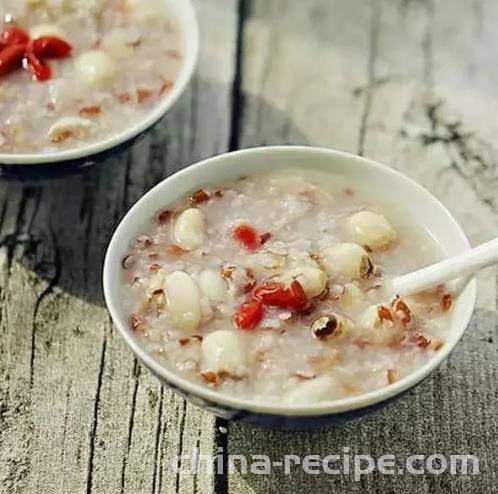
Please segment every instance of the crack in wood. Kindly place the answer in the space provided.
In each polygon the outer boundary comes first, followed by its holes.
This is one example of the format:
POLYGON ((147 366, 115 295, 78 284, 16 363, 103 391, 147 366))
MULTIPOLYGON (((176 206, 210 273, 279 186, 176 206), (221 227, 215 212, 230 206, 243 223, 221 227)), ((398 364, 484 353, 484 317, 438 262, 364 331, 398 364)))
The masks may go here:
POLYGON ((81 210, 87 219, 84 231, 85 232, 84 237, 83 260, 85 268, 84 271, 84 278, 87 283, 88 281, 88 274, 91 268, 89 261, 90 252, 90 248, 92 244, 92 237, 91 233, 92 229, 93 221, 94 208, 92 207, 94 203, 94 190, 96 187, 92 180, 92 176, 89 175, 84 177, 84 193, 81 210))
POLYGON ((382 77, 377 77, 372 81, 366 84, 354 87, 352 91, 354 96, 358 97, 365 93, 389 83, 393 81, 395 78, 391 76, 384 76, 382 77))
POLYGON ((120 480, 120 492, 124 494, 125 490, 126 470, 128 458, 130 451, 136 408, 137 396, 139 384, 140 370, 137 358, 135 356, 134 361, 134 365, 132 373, 134 378, 134 385, 133 389, 130 415, 128 424, 127 439, 126 452, 123 457, 121 473, 120 480))
MULTIPOLYGON (((162 417, 162 410, 164 395, 164 390, 161 385, 158 406, 158 412, 156 429, 155 434, 154 457, 153 473, 152 482, 152 493, 156 492, 160 493, 162 484, 162 472, 160 459, 162 458, 160 445, 161 443, 162 417), (157 489, 156 486, 156 481, 157 483, 157 489)), ((182 425, 184 422, 185 410, 184 409, 182 420, 182 425)), ((183 432, 183 425, 180 430, 182 435, 183 432)), ((184 401, 184 407, 186 404, 184 401)))
POLYGON ((168 161, 166 158, 168 154, 168 146, 166 137, 162 138, 162 136, 154 134, 152 141, 149 148, 149 160, 150 166, 147 175, 147 186, 156 184, 162 180, 168 173, 165 169, 165 165, 168 161))
POLYGON ((182 465, 181 461, 182 457, 183 446, 183 442, 185 430, 184 430, 186 410, 186 401, 183 399, 181 412, 180 431, 180 437, 177 451, 178 465, 175 480, 175 493, 179 494, 180 490, 180 474, 182 465))
POLYGON ((126 211, 129 206, 128 190, 131 184, 130 174, 132 166, 132 154, 129 149, 126 153, 125 168, 123 186, 123 190, 122 197, 123 197, 121 205, 121 211, 118 211, 118 217, 122 212, 122 211, 126 211))
POLYGON ((235 53, 235 70, 232 87, 231 116, 231 122, 230 129, 231 129, 228 146, 229 151, 233 151, 239 148, 240 141, 241 127, 243 116, 244 97, 242 89, 243 67, 244 30, 248 9, 247 0, 238 0, 238 16, 237 33, 235 53))
MULTIPOLYGON (((217 446, 217 453, 222 455, 222 465, 228 465, 228 452, 229 430, 229 424, 227 420, 217 417, 215 423, 216 431, 215 442, 217 446)), ((228 477, 225 472, 223 467, 223 472, 221 473, 216 469, 215 482, 215 490, 216 494, 226 494, 228 491, 228 477)))
POLYGON ((103 379, 107 340, 105 334, 102 345, 97 383, 97 387, 95 395, 92 418, 90 433, 90 443, 88 459, 86 485, 86 494, 91 494, 93 485, 93 476, 95 444, 97 433, 97 427, 99 406, 103 379))
MULTIPOLYGON (((192 493, 196 493, 197 492, 198 480, 198 475, 194 473, 192 493)), ((198 432, 196 441, 194 451, 198 452, 199 451, 200 443, 201 430, 198 431, 198 432)))
POLYGON ((4 222, 5 222, 6 214, 8 203, 8 198, 4 197, 3 200, 2 207, 0 213, 0 229, 3 228, 4 222))
POLYGON ((358 142, 358 155, 363 156, 368 123, 372 105, 373 94, 376 80, 375 67, 378 51, 379 30, 381 15, 381 3, 377 0, 372 5, 370 25, 370 40, 367 61, 367 80, 363 110, 361 115, 358 142))
POLYGON ((30 390, 33 386, 34 376, 34 368, 36 349, 36 331, 37 319, 40 307, 45 298, 51 294, 58 283, 61 275, 62 265, 60 250, 52 224, 50 224, 49 230, 51 241, 51 245, 53 249, 53 258, 54 274, 43 291, 37 296, 34 306, 33 311, 31 333, 30 373, 30 390))
POLYGON ((498 184, 498 171, 493 149, 491 145, 478 138, 473 132, 464 130, 462 121, 455 119, 449 119, 444 116, 444 105, 442 101, 424 105, 425 116, 429 124, 429 129, 420 133, 419 138, 423 146, 442 145, 446 151, 451 165, 441 173, 453 170, 469 183, 484 203, 488 205, 494 212, 498 211, 498 198, 496 194, 496 188, 498 184))

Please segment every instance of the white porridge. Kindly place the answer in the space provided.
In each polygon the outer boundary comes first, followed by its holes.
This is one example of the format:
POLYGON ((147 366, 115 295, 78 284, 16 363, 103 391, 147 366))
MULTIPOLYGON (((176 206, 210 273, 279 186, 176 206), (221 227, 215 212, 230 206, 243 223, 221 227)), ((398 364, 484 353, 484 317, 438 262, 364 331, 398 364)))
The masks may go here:
POLYGON ((169 208, 159 211, 135 242, 122 262, 124 305, 129 308, 129 322, 150 351, 160 356, 168 366, 184 376, 232 396, 269 402, 304 404, 356 395, 386 386, 409 374, 429 360, 444 344, 448 330, 452 296, 444 287, 403 299, 386 300, 382 286, 393 277, 439 260, 442 253, 431 237, 398 208, 381 202, 328 173, 291 171, 243 177, 236 182, 200 190, 169 208))
POLYGON ((181 37, 173 19, 157 0, 1 0, 0 5, 0 153, 25 153, 50 152, 76 147, 108 138, 144 118, 151 110, 173 87, 182 63, 181 37))

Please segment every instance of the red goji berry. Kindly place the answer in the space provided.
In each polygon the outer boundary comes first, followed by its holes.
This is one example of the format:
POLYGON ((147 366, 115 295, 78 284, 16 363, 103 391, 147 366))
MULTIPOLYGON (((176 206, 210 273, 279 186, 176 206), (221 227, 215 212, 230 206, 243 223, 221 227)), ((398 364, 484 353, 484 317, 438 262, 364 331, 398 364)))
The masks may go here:
POLYGON ((30 40, 29 36, 26 31, 19 27, 15 25, 11 25, 4 30, 1 36, 1 41, 6 45, 25 45, 30 40))
POLYGON ((252 300, 254 301, 247 302, 241 305, 233 319, 234 323, 238 328, 248 330, 254 329, 259 323, 263 317, 264 313, 263 303, 258 300, 252 300))
POLYGON ((9 45, 0 51, 0 77, 8 74, 13 71, 22 66, 22 61, 24 57, 24 46, 20 45, 9 45))
POLYGON ((29 72, 34 80, 39 81, 45 81, 51 78, 52 74, 51 68, 43 61, 36 56, 32 51, 28 50, 26 54, 27 66, 29 72))
POLYGON ((31 43, 31 49, 38 58, 64 58, 70 55, 73 47, 67 42, 60 38, 50 36, 46 36, 35 39, 31 43))
POLYGON ((259 245, 259 237, 257 232, 252 226, 245 224, 241 224, 234 228, 233 234, 235 238, 249 250, 255 250, 259 245))
POLYGON ((255 288, 253 292, 253 297, 257 300, 261 300, 265 305, 296 310, 301 310, 305 308, 308 303, 308 299, 302 286, 297 280, 293 280, 289 288, 282 283, 275 282, 273 283, 267 283, 255 288))

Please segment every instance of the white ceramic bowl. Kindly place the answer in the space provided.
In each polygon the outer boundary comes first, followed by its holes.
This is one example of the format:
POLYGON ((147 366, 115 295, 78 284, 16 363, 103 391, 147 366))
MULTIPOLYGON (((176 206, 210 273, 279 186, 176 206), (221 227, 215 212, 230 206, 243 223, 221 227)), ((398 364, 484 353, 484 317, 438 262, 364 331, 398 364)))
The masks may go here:
POLYGON ((172 204, 187 193, 199 188, 228 182, 256 171, 287 168, 302 168, 315 169, 342 175, 353 183, 364 184, 392 203, 397 203, 430 232, 439 243, 447 257, 470 249, 469 243, 461 228, 447 209, 427 190, 402 174, 376 162, 350 154, 331 150, 307 147, 282 146, 255 148, 216 156, 189 167, 167 178, 152 189, 133 206, 119 225, 110 243, 105 260, 103 282, 106 302, 115 325, 137 357, 165 383, 189 399, 223 417, 279 427, 302 428, 339 422, 375 409, 411 388, 430 374, 449 354, 458 342, 467 326, 475 305, 476 284, 474 279, 461 292, 452 309, 452 328, 448 341, 432 360, 408 376, 387 387, 357 396, 309 405, 275 405, 232 397, 192 382, 165 367, 160 360, 145 350, 144 346, 129 327, 127 308, 122 305, 121 262, 134 238, 146 229, 145 225, 157 210, 172 204))
POLYGON ((159 101, 146 117, 134 123, 124 130, 106 139, 71 149, 47 153, 14 154, 10 153, 0 153, 0 178, 43 178, 55 175, 66 174, 69 170, 73 171, 89 167, 122 150, 130 145, 142 136, 163 118, 185 89, 193 73, 198 58, 199 40, 199 31, 195 12, 190 0, 157 0, 158 4, 162 4, 173 17, 181 33, 182 47, 184 60, 173 88, 166 96, 159 101))

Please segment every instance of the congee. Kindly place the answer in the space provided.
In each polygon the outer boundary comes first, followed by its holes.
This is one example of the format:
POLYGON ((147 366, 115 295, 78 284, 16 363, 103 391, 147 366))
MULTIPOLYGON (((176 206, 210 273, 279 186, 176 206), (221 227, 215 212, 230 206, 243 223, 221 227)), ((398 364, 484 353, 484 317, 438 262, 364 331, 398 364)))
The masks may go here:
POLYGON ((383 289, 392 277, 440 260, 443 254, 430 235, 397 206, 383 202, 336 176, 319 172, 290 170, 248 176, 231 183, 196 190, 174 204, 166 204, 143 229, 122 261, 123 301, 129 312, 129 324, 150 351, 176 372, 198 383, 234 397, 282 404, 306 404, 356 395, 391 385, 424 364, 444 346, 448 332, 452 296, 443 285, 412 297, 387 299, 383 289))
POLYGON ((182 63, 181 37, 173 17, 157 0, 1 0, 0 5, 0 153, 30 153, 51 152, 77 147, 109 138, 142 120, 173 87, 182 63))

